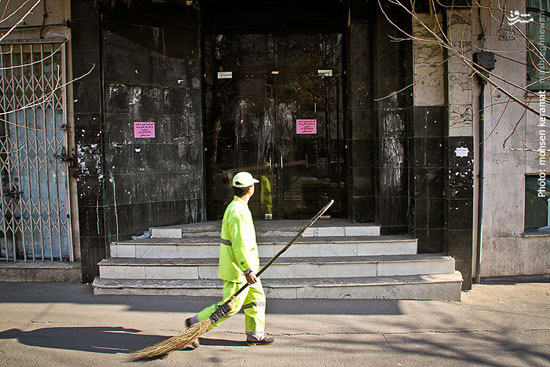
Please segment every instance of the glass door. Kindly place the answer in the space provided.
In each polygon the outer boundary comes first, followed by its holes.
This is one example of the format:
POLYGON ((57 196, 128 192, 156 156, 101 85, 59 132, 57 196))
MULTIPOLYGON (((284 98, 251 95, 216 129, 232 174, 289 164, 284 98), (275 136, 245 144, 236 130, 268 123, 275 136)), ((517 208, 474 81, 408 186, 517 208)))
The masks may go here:
POLYGON ((242 34, 205 36, 204 46, 206 82, 205 112, 206 179, 207 185, 207 213, 210 220, 222 218, 225 205, 233 198, 230 184, 233 174, 241 170, 249 171, 261 181, 250 205, 255 219, 307 219, 331 198, 337 203, 331 208, 331 216, 345 216, 344 204, 346 200, 344 136, 342 98, 342 34, 292 34, 282 35, 242 34))

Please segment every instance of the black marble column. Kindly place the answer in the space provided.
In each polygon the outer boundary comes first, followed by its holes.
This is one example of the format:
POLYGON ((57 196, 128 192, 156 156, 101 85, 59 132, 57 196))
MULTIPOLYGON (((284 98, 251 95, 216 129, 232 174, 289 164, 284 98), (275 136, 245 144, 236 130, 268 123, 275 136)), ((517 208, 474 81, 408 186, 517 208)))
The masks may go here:
POLYGON ((376 119, 374 113, 374 76, 373 63, 374 59, 373 38, 374 16, 373 7, 361 2, 351 2, 351 25, 348 32, 347 58, 348 62, 347 69, 347 82, 348 124, 349 128, 347 145, 349 150, 349 175, 350 217, 355 221, 365 223, 375 221, 375 159, 378 147, 376 119))
POLYGON ((91 282, 97 273, 97 262, 106 256, 106 245, 104 220, 105 216, 104 208, 103 165, 102 151, 103 137, 101 110, 102 91, 101 74, 100 19, 99 12, 93 0, 72 0, 71 5, 72 60, 73 70, 73 78, 77 78, 93 70, 88 76, 73 83, 74 129, 76 152, 76 164, 74 172, 77 181, 79 225, 82 273, 84 282, 91 282))
MULTIPOLYGON (((375 160, 375 184, 376 222, 380 224, 382 234, 400 234, 407 233, 408 227, 407 215, 408 201, 408 174, 407 170, 408 150, 407 128, 409 117, 408 109, 411 104, 410 94, 402 90, 411 82, 412 74, 411 64, 412 52, 411 43, 407 41, 401 42, 393 42, 391 37, 398 38, 402 36, 398 29, 378 10, 375 22, 374 47, 374 112, 377 130, 376 141, 377 146, 375 160)), ((410 18, 393 7, 387 10, 392 14, 392 20, 405 29, 410 29, 410 18)))
POLYGON ((444 252, 444 242, 443 238, 444 232, 444 169, 445 151, 444 126, 446 122, 444 106, 414 106, 411 111, 412 124, 410 124, 409 143, 408 147, 409 151, 409 232, 418 239, 418 251, 422 253, 439 253, 444 252))
POLYGON ((75 77, 84 74, 95 64, 94 72, 74 84, 75 137, 77 150, 76 177, 78 184, 78 197, 83 277, 84 281, 91 281, 98 272, 97 263, 109 255, 108 246, 111 241, 130 239, 132 235, 139 235, 153 226, 199 221, 204 218, 204 203, 202 161, 202 104, 199 11, 193 7, 182 4, 134 3, 129 7, 118 4, 113 6, 86 0, 72 0, 73 65, 75 77), (134 122, 153 122, 155 128, 154 137, 140 138, 134 134, 134 122))
POLYGON ((455 258, 456 264, 456 269, 462 273, 464 290, 471 289, 472 279, 473 247, 473 158, 473 137, 446 137, 445 187, 444 207, 445 231, 444 236, 446 252, 455 258), (456 148, 464 148, 468 149, 468 155, 464 157, 457 154, 456 148))

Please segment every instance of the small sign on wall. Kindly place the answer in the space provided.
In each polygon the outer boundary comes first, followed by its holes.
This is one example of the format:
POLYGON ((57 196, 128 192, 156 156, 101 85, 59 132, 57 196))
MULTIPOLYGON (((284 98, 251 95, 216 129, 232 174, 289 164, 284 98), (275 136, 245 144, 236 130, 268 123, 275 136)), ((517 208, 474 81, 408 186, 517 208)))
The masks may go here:
POLYGON ((297 119, 296 122, 296 133, 299 134, 316 134, 317 132, 317 120, 315 119, 297 119))
POLYGON ((499 29, 499 40, 502 41, 511 41, 515 40, 515 34, 513 29, 499 29))
POLYGON ((218 79, 231 79, 232 77, 232 71, 225 71, 223 72, 218 72, 217 75, 218 79))
POLYGON ((459 147, 455 149, 455 153, 457 157, 468 157, 469 153, 469 149, 466 147, 459 147))
POLYGON ((155 122, 134 122, 134 138, 155 138, 155 122))

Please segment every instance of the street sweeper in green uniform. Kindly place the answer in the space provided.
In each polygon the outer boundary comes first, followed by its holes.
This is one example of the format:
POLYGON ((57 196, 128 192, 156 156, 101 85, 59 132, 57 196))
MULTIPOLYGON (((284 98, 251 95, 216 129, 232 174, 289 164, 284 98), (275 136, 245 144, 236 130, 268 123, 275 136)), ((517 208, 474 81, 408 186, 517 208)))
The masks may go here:
POLYGON ((265 296, 259 278, 286 250, 334 204, 334 200, 330 200, 289 242, 258 271, 259 261, 254 229, 250 213, 247 205, 250 198, 254 193, 254 183, 259 182, 247 173, 240 173, 232 180, 236 196, 225 212, 222 228, 222 240, 220 246, 220 268, 219 275, 224 281, 224 301, 206 308, 198 314, 186 320, 187 328, 184 332, 156 344, 129 354, 132 360, 140 360, 158 358, 166 355, 172 351, 184 349, 188 346, 198 347, 198 338, 206 332, 236 313, 244 306, 246 317, 247 345, 268 345, 273 343, 274 339, 266 336, 264 331, 265 325, 265 296), (229 280, 224 279, 228 274, 232 274, 236 277, 229 280), (232 247, 231 251, 222 246, 232 247), (232 246, 236 245, 240 248, 236 250, 232 246))
MULTIPOLYGON (((215 327, 244 308, 247 340, 246 345, 268 345, 274 343, 274 338, 265 335, 265 309, 266 299, 261 280, 256 275, 260 268, 259 256, 254 225, 248 205, 248 201, 254 194, 255 189, 254 184, 260 182, 247 172, 239 172, 233 178, 232 183, 234 194, 233 201, 227 206, 222 220, 218 277, 223 280, 223 301, 205 308, 196 315, 186 320, 186 326, 190 327, 194 324, 209 318, 213 313, 244 285, 248 283, 249 287, 237 296, 227 317, 220 318, 211 328, 215 327)), ((191 344, 195 348, 199 346, 198 339, 191 344)))

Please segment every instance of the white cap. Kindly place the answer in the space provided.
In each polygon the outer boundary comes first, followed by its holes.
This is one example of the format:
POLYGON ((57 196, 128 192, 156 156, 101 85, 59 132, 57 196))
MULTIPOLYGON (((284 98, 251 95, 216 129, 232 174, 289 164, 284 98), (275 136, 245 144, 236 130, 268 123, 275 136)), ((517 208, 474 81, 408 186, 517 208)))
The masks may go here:
POLYGON ((253 178, 251 174, 247 172, 238 172, 233 178, 232 182, 232 186, 235 187, 241 188, 248 187, 254 184, 254 183, 258 183, 259 181, 253 178))

